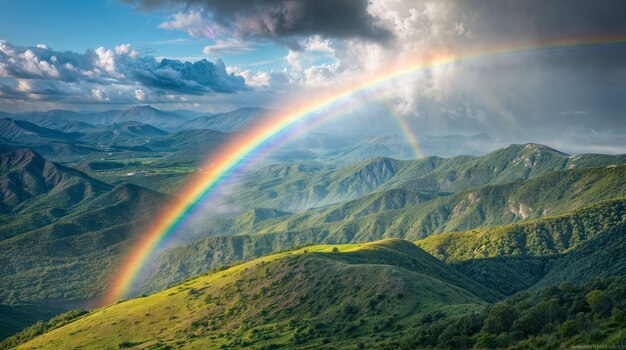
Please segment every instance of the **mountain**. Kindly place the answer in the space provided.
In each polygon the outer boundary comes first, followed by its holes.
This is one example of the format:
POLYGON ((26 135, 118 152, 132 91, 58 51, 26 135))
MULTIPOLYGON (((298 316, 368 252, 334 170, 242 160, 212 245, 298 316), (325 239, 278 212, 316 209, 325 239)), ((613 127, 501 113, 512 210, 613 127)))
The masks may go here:
POLYGON ((529 180, 497 185, 490 185, 454 194, 423 191, 416 189, 407 190, 403 188, 377 192, 359 199, 314 210, 309 210, 276 220, 268 220, 253 228, 250 232, 261 233, 294 231, 299 232, 310 230, 325 232, 329 238, 335 237, 359 241, 392 237, 399 237, 407 239, 417 239, 436 233, 462 230, 506 224, 522 220, 550 215, 593 203, 597 201, 626 195, 626 166, 568 170, 550 173, 529 180), (419 196, 407 199, 408 193, 419 196))
POLYGON ((390 336, 408 335, 423 315, 444 307, 446 313, 455 314, 479 308, 499 295, 479 285, 433 258, 409 242, 397 240, 388 240, 368 244, 344 246, 313 246, 268 256, 196 278, 153 295, 123 302, 96 310, 27 343, 22 347, 53 348, 83 347, 102 348, 121 346, 167 346, 211 348, 228 348, 280 346, 290 348, 317 347, 332 341, 333 346, 344 347, 362 341, 375 345, 390 336))
POLYGON ((110 110, 102 112, 79 112, 64 110, 52 110, 44 112, 31 112, 14 114, 6 113, 4 115, 11 118, 30 122, 48 128, 58 130, 89 131, 90 126, 96 126, 109 125, 117 123, 131 122, 139 122, 167 130, 180 130, 184 122, 196 116, 194 113, 184 112, 179 113, 174 111, 163 111, 148 105, 141 106, 133 106, 123 110, 110 110))
POLYGON ((262 108, 249 107, 245 108, 240 108, 229 112, 212 114, 196 118, 189 121, 184 124, 184 129, 209 129, 224 132, 230 132, 242 130, 253 121, 262 119, 264 117, 270 114, 272 111, 262 108))
POLYGON ((618 276, 626 274, 626 260, 620 257, 626 256, 626 240, 623 234, 626 224, 626 199, 620 198, 601 202, 568 213, 511 225, 460 232, 456 232, 434 235, 416 242, 416 244, 443 261, 454 266, 461 271, 487 286, 506 294, 510 294, 534 286, 545 287, 567 281, 574 283, 583 283, 594 277, 618 276))
POLYGON ((417 159, 419 156, 408 141, 403 137, 394 134, 386 135, 372 137, 360 142, 356 145, 345 151, 333 160, 342 163, 352 163, 378 157, 385 157, 399 159, 417 159))
MULTIPOLYGON (((251 180, 242 182, 240 187, 232 196, 233 202, 249 204, 253 207, 274 208, 283 211, 295 212, 317 207, 321 207, 362 197, 375 191, 398 188, 414 191, 447 192, 457 192, 490 184, 503 184, 535 177, 552 172, 567 169, 575 169, 626 164, 626 155, 609 156, 592 154, 571 156, 541 145, 528 144, 524 145, 513 145, 497 150, 481 157, 461 156, 450 158, 429 157, 421 160, 398 160, 390 158, 376 158, 343 167, 310 166, 308 171, 295 174, 291 171, 281 171, 279 166, 270 166, 273 175, 263 168, 247 174, 251 180)), ((293 168, 293 165, 282 165, 286 169, 293 168)))
POLYGON ((133 121, 151 125, 166 130, 179 130, 186 120, 186 117, 173 112, 162 111, 153 107, 148 105, 138 106, 130 107, 124 110, 115 110, 97 113, 90 113, 85 120, 88 122, 92 121, 98 124, 108 125, 133 121))
MULTIPOLYGON (((84 117, 81 113, 67 110, 51 110, 47 111, 37 112, 38 111, 12 114, 5 114, 9 117, 13 119, 27 121, 42 127, 63 131, 69 131, 67 130, 62 130, 69 125, 77 122, 81 123, 81 121, 84 117)), ((85 126, 90 124, 85 123, 85 126)), ((78 129, 73 131, 79 131, 78 129)))
POLYGON ((456 194, 448 194, 394 190, 376 193, 354 201, 291 215, 268 219, 245 225, 239 224, 245 216, 226 219, 207 220, 205 234, 215 236, 166 251, 157 261, 153 273, 143 283, 147 289, 155 290, 213 267, 308 243, 356 243, 394 237, 414 240, 438 233, 482 228, 519 222, 533 218, 549 217, 558 213, 572 210, 604 200, 626 196, 626 166, 612 168, 576 169, 547 174, 530 180, 508 184, 488 186, 456 194), (409 204, 399 209, 394 208, 409 204))
POLYGON ((93 129, 77 140, 89 144, 108 145, 113 144, 144 145, 152 139, 162 137, 169 133, 150 125, 134 121, 115 123, 93 129))
POLYGON ((77 133, 67 133, 56 130, 41 127, 27 121, 5 118, 0 120, 0 139, 20 144, 38 144, 50 142, 57 142, 61 141, 66 142, 72 141, 81 136, 77 133))
MULTIPOLYGON (((110 189, 109 185, 94 179, 81 172, 47 160, 29 149, 22 149, 0 154, 0 207, 3 214, 29 213, 31 216, 36 211, 40 210, 55 211, 51 208, 60 209, 70 207, 110 189)), ((15 217, 9 217, 10 221, 15 221, 15 217)))
POLYGON ((144 227, 165 200, 164 195, 137 186, 125 184, 114 187, 92 178, 77 170, 54 163, 29 150, 24 149, 0 154, 0 204, 2 208, 0 219, 0 283, 8 288, 0 289, 0 304, 15 305, 53 300, 65 302, 70 300, 89 299, 96 295, 104 283, 107 269, 114 266, 115 258, 125 250, 127 241, 144 227))
POLYGON ((60 127, 61 130, 45 128, 24 120, 19 120, 7 118, 0 120, 0 142, 2 142, 2 146, 8 149, 17 149, 26 147, 30 148, 40 154, 60 160, 75 160, 90 155, 96 155, 100 152, 89 145, 82 144, 78 144, 78 140, 86 130, 90 130, 94 127, 88 127, 78 122, 69 122, 60 127))

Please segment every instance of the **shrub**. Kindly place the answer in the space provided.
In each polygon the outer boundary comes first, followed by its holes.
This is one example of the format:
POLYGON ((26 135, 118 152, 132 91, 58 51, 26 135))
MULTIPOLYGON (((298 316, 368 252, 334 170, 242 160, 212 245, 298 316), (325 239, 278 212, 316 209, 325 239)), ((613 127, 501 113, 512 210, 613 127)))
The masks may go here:
POLYGON ((579 322, 575 320, 565 320, 567 321, 563 322, 559 328, 559 332, 560 332, 562 336, 568 338, 577 335, 580 331, 582 327, 580 323, 581 322, 579 322))

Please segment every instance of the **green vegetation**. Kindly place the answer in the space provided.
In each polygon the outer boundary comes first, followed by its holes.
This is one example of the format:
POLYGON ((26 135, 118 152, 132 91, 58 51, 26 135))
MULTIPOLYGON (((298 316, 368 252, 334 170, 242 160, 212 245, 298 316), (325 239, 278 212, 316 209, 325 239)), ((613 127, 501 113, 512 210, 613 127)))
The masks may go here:
POLYGON ((83 310, 72 310, 60 314, 49 319, 47 322, 39 321, 25 329, 5 339, 0 342, 0 350, 9 349, 45 333, 60 327, 69 323, 88 313, 83 310))
POLYGON ((598 345, 603 347, 622 346, 626 343, 626 288, 623 280, 614 279, 595 279, 583 285, 575 285, 567 283, 532 292, 523 292, 494 305, 488 307, 477 313, 446 317, 433 322, 425 322, 421 325, 416 325, 411 336, 388 344, 400 349, 430 348, 445 349, 527 349, 531 348, 550 349, 570 349, 577 345, 588 346, 598 345))
POLYGON ((193 279, 153 295, 118 303, 95 311, 73 322, 45 334, 17 348, 70 348, 78 346, 92 348, 138 347, 147 348, 179 347, 190 348, 228 348, 315 347, 329 342, 338 347, 354 346, 357 340, 368 344, 381 343, 412 332, 410 325, 418 323, 425 314, 439 312, 451 315, 478 309, 497 298, 498 294, 479 285, 438 261, 407 241, 388 240, 358 245, 313 246, 271 255, 193 279))
MULTIPOLYGON (((605 292, 618 282, 604 280, 586 295, 583 319, 566 311, 548 327, 531 334, 540 342, 522 341, 514 326, 521 318, 524 302, 544 302, 538 291, 567 281, 581 285, 598 277, 625 276, 626 232, 626 156, 582 155, 573 157, 541 145, 512 145, 481 157, 426 158, 418 161, 381 158, 345 165, 340 151, 332 161, 315 163, 323 148, 288 156, 279 162, 240 174, 227 187, 231 194, 215 205, 221 213, 233 208, 239 213, 196 219, 181 246, 167 250, 154 262, 153 272, 132 291, 141 297, 83 315, 71 314, 38 323, 2 343, 6 347, 27 341, 51 347, 158 348, 178 347, 271 348, 316 347, 360 348, 509 346, 566 346, 586 340, 589 324, 599 329, 605 340, 615 340, 616 313, 605 305, 621 305, 605 292), (401 240, 365 243, 393 237, 418 241, 423 250, 401 240), (487 309, 483 306, 524 290, 528 291, 487 309), (289 160, 307 156, 312 153, 311 162, 295 164, 289 160), (191 276, 201 277, 177 285, 191 276), (224 270, 223 264, 239 264, 224 270)), ((153 220, 160 206, 190 176, 202 172, 201 159, 226 140, 227 133, 248 122, 256 111, 241 111, 237 123, 210 116, 198 118, 193 123, 218 125, 221 131, 174 128, 188 119, 144 107, 135 112, 159 123, 158 128, 131 120, 122 111, 92 116, 99 123, 66 122, 40 115, 51 130, 23 121, 5 120, 0 123, 0 133, 7 141, 1 146, 0 163, 0 315, 3 337, 70 307, 82 307, 104 290, 107 279, 135 238, 153 220), (23 146, 41 151, 65 165, 48 160, 23 146)), ((565 296, 558 307, 571 308, 565 296)), ((322 137, 310 144, 332 142, 322 137)), ((584 285, 571 293, 583 293, 584 285)))
POLYGON ((39 320, 49 319, 65 310, 63 308, 55 307, 51 307, 44 304, 28 304, 15 306, 5 305, 0 305, 0 339, 3 339, 33 324, 39 320))
POLYGON ((108 274, 134 234, 142 229, 165 199, 164 195, 132 185, 125 184, 114 187, 92 178, 81 172, 47 160, 29 150, 18 150, 0 155, 0 180, 3 184, 0 217, 0 275, 0 303, 12 305, 35 303, 55 301, 59 302, 88 299, 96 296, 104 287, 108 274))
MULTIPOLYGON (((544 175, 534 179, 509 184, 488 186, 454 195, 435 198, 429 201, 399 209, 376 211, 381 206, 370 203, 389 203, 384 194, 372 194, 361 199, 327 208, 289 216, 281 215, 275 219, 249 220, 250 212, 234 219, 210 222, 215 226, 208 233, 238 235, 210 237, 183 247, 178 247, 165 252, 159 259, 155 272, 142 287, 154 291, 219 265, 254 258, 258 256, 308 243, 349 243, 369 241, 389 237, 395 237, 414 240, 434 233, 464 229, 475 229, 458 236, 464 239, 445 241, 450 235, 432 235, 433 247, 423 246, 432 254, 451 263, 480 281, 508 295, 528 287, 537 282, 549 271, 555 255, 565 253, 567 249, 607 227, 614 227, 623 221, 623 200, 602 204, 595 210, 591 209, 564 219, 541 221, 537 224, 531 220, 532 216, 551 218, 551 214, 578 208, 609 198, 626 196, 626 166, 611 168, 570 170, 544 175), (527 209, 532 209, 534 214, 525 220, 511 212, 509 203, 525 201, 527 209), (438 253, 439 246, 443 250, 456 249, 470 261, 465 263, 438 253), (328 222, 338 211, 355 218, 328 222), (349 213, 353 208, 355 212, 372 209, 373 213, 361 216, 349 213), (491 228, 487 227, 519 221, 519 225, 491 228), (529 243, 537 245, 536 250, 527 251, 529 243), (510 232, 510 235, 498 235, 502 231, 510 232), (579 220, 577 215, 585 215, 585 220, 579 220), (476 238, 490 237, 483 242, 476 238), (482 247, 483 243, 488 245, 490 250, 482 247), (228 232, 230 226, 235 232, 228 232)), ((404 198, 406 192, 391 190, 404 198)), ((419 193, 411 198, 423 198, 419 193)))
POLYGON ((445 262, 451 264, 464 273, 485 285, 506 294, 510 294, 536 285, 545 287, 567 281, 574 283, 584 282, 594 277, 620 275, 626 274, 626 261, 618 257, 626 256, 626 240, 623 234, 626 228, 626 199, 617 199, 603 202, 562 215, 518 224, 463 232, 457 232, 435 235, 416 242, 418 246, 445 262))
POLYGON ((329 346, 336 348, 406 349, 425 348, 450 349, 524 348, 570 348, 576 345, 621 345, 626 341, 626 289, 622 278, 593 279, 582 285, 566 283, 539 290, 523 292, 490 305, 485 300, 495 301, 496 294, 472 282, 406 241, 387 240, 379 242, 359 245, 313 246, 271 255, 193 279, 156 294, 122 302, 97 310, 29 341, 29 335, 38 333, 35 326, 12 338, 28 341, 17 347, 45 349, 81 347, 114 348, 140 348, 301 349, 329 346), (461 286, 475 286, 474 293, 461 286))

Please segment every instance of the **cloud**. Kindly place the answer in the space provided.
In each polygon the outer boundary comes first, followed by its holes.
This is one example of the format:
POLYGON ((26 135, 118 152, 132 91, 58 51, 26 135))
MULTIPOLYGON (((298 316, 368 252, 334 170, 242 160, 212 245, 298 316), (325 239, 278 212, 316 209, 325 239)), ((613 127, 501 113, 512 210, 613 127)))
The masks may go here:
POLYGON ((164 22, 159 25, 160 28, 171 30, 179 30, 186 31, 191 37, 201 37, 214 38, 215 34, 209 25, 209 21, 203 17, 202 13, 198 11, 192 10, 185 12, 178 12, 171 16, 171 20, 164 22))
POLYGON ((203 49, 203 53, 207 55, 212 55, 212 56, 229 54, 247 52, 254 51, 250 44, 237 39, 228 39, 226 40, 217 40, 215 44, 206 46, 203 49))
POLYGON ((249 90, 243 77, 227 73, 223 62, 218 60, 214 63, 204 60, 193 63, 164 59, 158 61, 152 56, 142 56, 128 44, 123 44, 110 49, 101 47, 81 53, 56 51, 42 44, 35 47, 26 47, 16 46, 4 41, 0 41, 0 85, 2 93, 0 98, 50 100, 114 102, 129 102, 128 96, 118 92, 122 91, 141 92, 132 94, 137 100, 144 100, 151 96, 156 98, 170 94, 194 95, 198 96, 219 93, 230 93, 249 90))
POLYGON ((377 21, 377 25, 386 28, 393 39, 383 43, 356 37, 330 39, 320 35, 300 38, 284 58, 290 70, 284 74, 291 84, 285 91, 307 91, 296 96, 345 84, 407 62, 429 61, 432 56, 443 53, 459 56, 515 47, 530 47, 529 51, 503 56, 488 56, 422 72, 386 85, 380 93, 413 122, 415 129, 428 134, 468 134, 485 132, 508 142, 541 142, 579 151, 575 143, 604 145, 602 138, 610 141, 610 145, 626 151, 619 138, 602 136, 612 134, 623 135, 626 131, 623 115, 626 105, 623 93, 626 89, 626 48, 622 45, 604 45, 544 50, 531 48, 562 40, 583 41, 592 38, 626 37, 626 22, 621 19, 626 11, 626 3, 609 2, 599 5, 583 1, 502 1, 496 6, 488 2, 472 0, 464 1, 374 0, 369 3, 368 11, 377 21), (562 111, 588 111, 584 114, 566 114, 562 111))
POLYGON ((227 72, 234 74, 239 75, 245 78, 247 84, 255 88, 255 90, 262 91, 270 91, 274 93, 280 92, 294 87, 294 83, 290 80, 290 75, 286 70, 280 71, 253 71, 234 66, 236 67, 227 67, 227 72))
POLYGON ((183 38, 177 38, 179 39, 175 39, 158 41, 153 42, 153 44, 160 45, 177 44, 184 43, 189 41, 189 39, 183 38))
POLYGON ((161 24, 161 28, 184 30, 193 36, 213 37, 216 31, 226 31, 240 38, 267 38, 278 41, 284 41, 299 37, 318 35, 329 38, 358 38, 375 41, 389 40, 390 34, 368 10, 368 1, 358 0, 325 0, 307 1, 285 0, 168 0, 126 0, 126 2, 140 8, 152 10, 158 8, 185 9, 172 16, 171 20, 161 24))
POLYGON ((91 90, 91 97, 96 101, 109 101, 109 99, 108 97, 102 89, 98 88, 95 88, 91 90))
POLYGON ((134 93, 135 99, 139 102, 143 101, 145 98, 146 97, 145 92, 141 89, 136 89, 134 93))

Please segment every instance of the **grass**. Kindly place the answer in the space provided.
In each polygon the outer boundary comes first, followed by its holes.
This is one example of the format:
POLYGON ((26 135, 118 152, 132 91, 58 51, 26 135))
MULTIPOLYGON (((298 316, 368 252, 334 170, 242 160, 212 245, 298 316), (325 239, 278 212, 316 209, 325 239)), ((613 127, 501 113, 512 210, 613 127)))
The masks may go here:
MULTIPOLYGON (((358 339, 369 342, 378 341, 410 331, 402 325, 415 322, 423 314, 444 308, 446 314, 466 312, 486 304, 486 300, 459 286, 469 284, 462 275, 442 265, 407 241, 390 240, 365 244, 311 246, 270 255, 196 278, 149 296, 120 302, 92 312, 88 315, 24 344, 19 348, 70 348, 75 347, 116 348, 120 346, 143 348, 159 348, 167 345, 180 348, 262 348, 274 344, 290 348, 310 348, 323 345, 330 338, 335 346, 348 346, 358 339)), ((474 290, 489 295, 489 291, 483 288, 474 290)))

